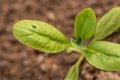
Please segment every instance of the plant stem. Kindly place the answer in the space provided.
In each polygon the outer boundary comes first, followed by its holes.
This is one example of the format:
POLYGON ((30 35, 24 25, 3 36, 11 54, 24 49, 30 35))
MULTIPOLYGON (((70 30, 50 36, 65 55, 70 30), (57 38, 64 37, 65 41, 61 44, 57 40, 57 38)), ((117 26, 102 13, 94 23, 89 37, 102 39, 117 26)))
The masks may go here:
POLYGON ((81 53, 82 51, 73 47, 71 47, 67 49, 66 52, 67 53, 71 53, 73 51, 77 51, 75 52, 81 53))
POLYGON ((82 54, 76 64, 76 65, 80 65, 84 58, 84 55, 82 54))

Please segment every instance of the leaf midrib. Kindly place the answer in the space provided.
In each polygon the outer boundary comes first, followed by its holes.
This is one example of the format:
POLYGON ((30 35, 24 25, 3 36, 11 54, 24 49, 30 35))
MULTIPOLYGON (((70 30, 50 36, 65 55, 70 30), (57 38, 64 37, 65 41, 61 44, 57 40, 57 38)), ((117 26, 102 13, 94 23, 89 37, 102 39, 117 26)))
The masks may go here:
POLYGON ((98 54, 99 52, 99 54, 103 53, 105 55, 112 57, 120 58, 120 56, 110 54, 105 52, 101 52, 101 51, 90 48, 89 47, 86 51, 98 54))
POLYGON ((65 41, 55 38, 51 37, 51 36, 40 33, 34 31, 30 29, 28 29, 21 27, 23 28, 17 27, 19 29, 31 31, 32 33, 36 33, 38 35, 43 36, 50 39, 51 40, 55 41, 56 42, 63 43, 61 44, 66 44, 67 42, 67 40, 65 41))
POLYGON ((89 12, 87 12, 87 16, 85 20, 85 24, 82 26, 84 26, 82 30, 82 33, 81 34, 82 38, 84 38, 84 36, 82 36, 83 35, 85 31, 84 31, 86 27, 86 24, 88 20, 88 18, 89 14, 88 16, 89 12))

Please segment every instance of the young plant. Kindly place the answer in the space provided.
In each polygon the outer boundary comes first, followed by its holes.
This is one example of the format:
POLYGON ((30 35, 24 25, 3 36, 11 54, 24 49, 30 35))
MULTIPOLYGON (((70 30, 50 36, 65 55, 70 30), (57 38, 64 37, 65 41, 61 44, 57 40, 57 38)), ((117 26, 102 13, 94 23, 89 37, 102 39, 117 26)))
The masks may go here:
POLYGON ((114 71, 116 70, 120 70, 120 45, 115 43, 104 41, 99 41, 102 39, 113 33, 113 32, 119 28, 120 24, 120 7, 116 7, 111 10, 100 19, 96 26, 96 18, 95 14, 93 10, 89 8, 85 9, 79 13, 78 14, 76 17, 74 25, 74 37, 70 39, 70 43, 67 39, 60 31, 53 27, 53 26, 41 21, 27 20, 22 20, 16 23, 13 27, 13 33, 16 39, 22 43, 31 47, 38 50, 49 53, 53 54, 64 50, 68 50, 69 51, 74 50, 80 53, 81 53, 81 55, 77 62, 70 68, 64 80, 78 80, 79 74, 79 66, 83 59, 86 58, 88 62, 97 68, 104 70, 114 71), (92 37, 93 35, 93 38, 89 44, 85 45, 84 46, 84 41, 92 37))

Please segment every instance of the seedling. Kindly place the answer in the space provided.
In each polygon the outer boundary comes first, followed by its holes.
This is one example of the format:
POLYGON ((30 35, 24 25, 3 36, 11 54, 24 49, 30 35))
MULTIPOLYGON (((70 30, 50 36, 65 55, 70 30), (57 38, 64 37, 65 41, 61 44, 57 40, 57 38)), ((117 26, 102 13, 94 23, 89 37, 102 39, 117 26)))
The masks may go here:
POLYGON ((89 8, 85 9, 79 13, 78 14, 76 17, 74 24, 74 37, 70 39, 70 43, 67 39, 61 32, 54 27, 53 26, 41 21, 27 20, 22 20, 16 23, 13 27, 13 33, 16 39, 22 43, 35 49, 52 54, 65 50, 69 51, 74 50, 80 53, 81 53, 81 55, 77 62, 70 68, 64 80, 78 80, 79 74, 79 66, 83 59, 86 58, 88 62, 97 68, 104 70, 113 71, 120 70, 120 45, 115 43, 105 41, 101 41, 101 39, 102 39, 113 33, 113 32, 119 28, 120 24, 120 7, 116 7, 111 10, 100 19, 96 25, 96 18, 95 14, 93 10, 89 8), (84 41, 92 37, 92 40, 86 45, 85 46, 84 41))

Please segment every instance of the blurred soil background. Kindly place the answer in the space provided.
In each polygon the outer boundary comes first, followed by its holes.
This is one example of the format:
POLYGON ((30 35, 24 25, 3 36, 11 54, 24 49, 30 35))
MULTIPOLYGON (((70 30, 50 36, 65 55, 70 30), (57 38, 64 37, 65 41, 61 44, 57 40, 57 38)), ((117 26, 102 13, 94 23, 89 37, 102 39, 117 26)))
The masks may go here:
MULTIPOLYGON (((69 38, 73 36, 73 25, 76 14, 82 10, 88 7, 92 8, 95 11, 97 18, 98 21, 102 15, 112 8, 118 6, 120 6, 120 0, 0 0, 0 80, 64 80, 66 73, 72 64, 74 64, 79 57, 80 56, 77 52, 73 52, 69 55, 64 53, 66 52, 65 51, 58 54, 50 55, 46 54, 46 53, 35 50, 27 46, 25 46, 20 43, 13 37, 12 30, 12 26, 18 21, 24 19, 29 19, 43 21, 53 25, 60 30, 69 38)), ((81 69, 80 73, 79 80, 120 80, 120 71, 116 71, 110 72, 104 71, 97 69, 89 64, 86 60, 84 60, 80 68, 81 69)), ((120 43, 120 29, 105 39, 113 42, 120 43)))

